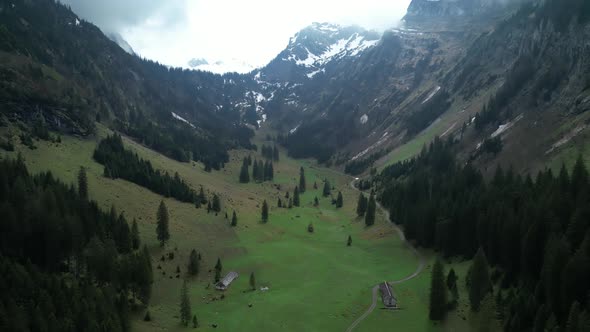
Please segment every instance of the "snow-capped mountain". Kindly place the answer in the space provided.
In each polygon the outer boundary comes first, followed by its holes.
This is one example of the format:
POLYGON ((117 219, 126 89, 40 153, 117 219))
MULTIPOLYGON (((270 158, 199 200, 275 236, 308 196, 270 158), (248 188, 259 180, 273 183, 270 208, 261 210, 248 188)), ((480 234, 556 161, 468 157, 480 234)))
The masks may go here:
POLYGON ((287 48, 283 51, 267 66, 261 71, 264 78, 270 81, 283 81, 296 82, 312 79, 317 75, 325 72, 331 64, 348 58, 357 57, 365 51, 375 46, 379 42, 380 34, 373 31, 369 31, 357 26, 351 26, 345 27, 327 23, 314 23, 293 36, 290 40, 287 48))

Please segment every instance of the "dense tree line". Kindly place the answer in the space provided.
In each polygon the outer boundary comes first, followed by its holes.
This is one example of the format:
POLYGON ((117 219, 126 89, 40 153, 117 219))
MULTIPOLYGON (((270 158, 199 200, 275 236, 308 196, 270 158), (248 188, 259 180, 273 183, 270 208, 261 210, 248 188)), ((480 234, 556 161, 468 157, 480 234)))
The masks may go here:
POLYGON ((146 247, 141 250, 136 224, 130 228, 124 216, 117 214, 114 208, 108 213, 101 211, 96 203, 80 196, 77 189, 56 180, 51 173, 30 174, 21 158, 14 160, 0 160, 0 277, 0 330, 7 331, 130 331, 128 298, 133 297, 146 303, 149 299, 152 279, 151 259, 146 247))
POLYGON ((270 146, 262 145, 261 152, 262 155, 265 159, 275 161, 275 162, 279 161, 279 151, 275 144, 275 146, 270 146))
MULTIPOLYGON (((503 314, 506 331, 522 331, 537 327, 535 331, 550 330, 555 326, 565 328, 571 310, 576 307, 581 316, 588 318, 590 287, 590 188, 588 171, 580 158, 570 173, 564 166, 556 176, 550 169, 539 172, 535 179, 498 168, 492 179, 487 183, 481 174, 469 164, 459 165, 453 157, 453 143, 437 139, 413 160, 395 165, 385 170, 379 179, 382 190, 381 201, 390 210, 393 221, 403 225, 406 237, 425 247, 434 247, 444 256, 463 256, 470 259, 481 247, 481 257, 485 252, 486 262, 493 266, 504 297, 499 302, 498 311, 503 314)), ((487 289, 485 285, 469 294, 475 311, 487 289)), ((486 279, 484 272, 482 278, 472 274, 470 278, 486 279)))
POLYGON ((525 54, 520 57, 508 73, 504 84, 488 102, 483 108, 481 112, 478 112, 475 118, 475 129, 482 130, 488 125, 492 124, 496 125, 510 117, 510 113, 502 112, 508 105, 512 98, 516 96, 529 80, 533 78, 536 70, 532 56, 525 54))
POLYGON ((429 126, 432 123, 450 107, 451 103, 449 93, 443 90, 438 92, 429 100, 419 105, 414 112, 413 112, 407 117, 406 122, 407 131, 408 135, 413 136, 429 126))
MULTIPOLYGON (((274 178, 274 167, 272 161, 253 160, 252 163, 252 177, 251 177, 254 181, 259 182, 272 181, 274 178)), ((244 183, 248 182, 250 177, 244 174, 248 171, 247 160, 245 159, 243 163, 241 172, 240 173, 240 182, 244 183), (248 181, 245 180, 248 179, 248 181)))
POLYGON ((115 179, 121 178, 145 187, 158 194, 168 197, 172 197, 182 202, 195 203, 197 198, 195 191, 191 188, 180 178, 178 174, 171 176, 166 172, 162 172, 154 169, 150 161, 139 158, 135 153, 125 149, 120 135, 115 134, 102 140, 94 152, 94 159, 105 166, 104 171, 104 176, 115 179))
POLYGON ((351 161, 346 164, 344 169, 345 173, 355 176, 361 174, 367 170, 368 168, 372 167, 375 162, 385 155, 391 151, 388 149, 383 149, 376 152, 365 158, 361 158, 351 161))
POLYGON ((23 66, 9 66, 16 74, 7 76, 1 82, 0 99, 5 107, 29 120, 29 115, 41 109, 49 125, 36 133, 46 138, 49 129, 80 135, 93 133, 95 120, 126 133, 154 150, 180 161, 194 160, 203 162, 209 169, 221 168, 228 159, 227 150, 236 147, 252 148, 253 131, 240 123, 240 114, 229 106, 232 97, 241 96, 256 83, 250 78, 229 74, 223 77, 212 73, 173 68, 128 54, 94 25, 81 19, 66 6, 58 1, 50 0, 29 1, 25 0, 1 0, 0 5, 0 49, 15 57, 27 57, 23 66), (224 85, 224 80, 230 78, 240 83, 232 87, 224 85), (173 112, 187 119, 192 126, 172 116, 173 112), (57 82, 49 72, 56 72, 62 78, 57 82), (27 29, 22 29, 22 22, 28 22, 27 29))

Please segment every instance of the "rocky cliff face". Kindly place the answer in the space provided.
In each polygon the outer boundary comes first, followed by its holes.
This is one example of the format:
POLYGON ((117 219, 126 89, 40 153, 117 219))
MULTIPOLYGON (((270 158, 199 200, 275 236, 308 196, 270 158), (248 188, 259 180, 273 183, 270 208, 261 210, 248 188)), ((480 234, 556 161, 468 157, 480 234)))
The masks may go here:
POLYGON ((492 10, 496 10, 501 9, 509 5, 513 6, 522 4, 523 0, 413 0, 410 5, 405 19, 415 19, 433 17, 445 17, 468 16, 473 16, 485 14, 492 10))

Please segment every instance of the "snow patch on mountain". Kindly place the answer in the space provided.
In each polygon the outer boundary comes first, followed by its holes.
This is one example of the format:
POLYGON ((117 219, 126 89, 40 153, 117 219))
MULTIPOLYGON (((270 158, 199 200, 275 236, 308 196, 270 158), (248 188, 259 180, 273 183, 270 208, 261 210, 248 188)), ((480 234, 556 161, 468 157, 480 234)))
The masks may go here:
POLYGON ((173 112, 171 112, 172 115, 175 119, 185 123, 189 125, 193 128, 195 128, 196 127, 187 120, 177 114, 173 112))
POLYGON ((340 59, 346 57, 352 57, 357 56, 361 53, 377 44, 379 40, 367 40, 365 36, 363 36, 358 33, 355 33, 348 38, 339 39, 334 43, 328 46, 325 51, 319 54, 315 54, 310 51, 308 47, 304 47, 307 54, 304 58, 299 58, 296 54, 291 54, 288 58, 282 60, 293 61, 298 65, 316 69, 335 59, 340 59))

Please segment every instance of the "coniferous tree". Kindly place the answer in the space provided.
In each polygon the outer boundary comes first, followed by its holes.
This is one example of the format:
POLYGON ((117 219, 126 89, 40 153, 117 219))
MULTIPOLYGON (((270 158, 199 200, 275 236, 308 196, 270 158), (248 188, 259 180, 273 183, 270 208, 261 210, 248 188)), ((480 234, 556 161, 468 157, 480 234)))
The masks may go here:
POLYGON ((279 160, 279 150, 276 145, 275 145, 273 149, 273 160, 276 162, 280 161, 279 160))
POLYGON ((144 321, 149 322, 151 321, 151 317, 150 312, 151 311, 147 310, 144 316, 144 321))
POLYGON ((241 168, 239 179, 240 183, 246 183, 250 182, 249 168, 247 159, 245 157, 241 168))
POLYGON ((237 216, 235 211, 233 211, 232 219, 231 224, 232 227, 236 227, 238 222, 237 216))
POLYGON ((357 212, 357 216, 361 217, 365 216, 366 211, 368 202, 367 199, 362 192, 359 195, 359 200, 358 200, 356 212, 357 212))
POLYGON ((217 194, 214 194, 213 196, 212 203, 212 207, 211 207, 214 212, 220 212, 221 210, 221 203, 219 198, 217 194))
POLYGON ((288 203, 288 207, 290 210, 293 206, 293 199, 291 198, 290 197, 288 203))
POLYGON ((201 204, 205 204, 208 203, 203 187, 201 185, 200 190, 197 199, 201 201, 200 202, 201 204))
POLYGON ((134 250, 138 250, 140 247, 140 237, 137 223, 135 219, 133 219, 133 221, 131 231, 131 239, 132 249, 134 250))
POLYGON ((580 325, 580 305, 578 302, 574 302, 571 306, 568 317, 566 325, 566 332, 582 332, 580 325))
POLYGON ((301 193, 305 193, 306 189, 306 185, 305 172, 303 167, 300 167, 300 174, 299 185, 299 189, 301 193))
POLYGON ((256 288, 256 282, 254 272, 252 272, 250 276, 249 283, 252 290, 255 290, 256 288))
POLYGON ((167 208, 163 200, 162 200, 159 206, 157 214, 157 238, 161 246, 164 246, 170 237, 169 228, 169 217, 167 208))
POLYGON ((84 200, 88 199, 88 182, 86 170, 84 167, 80 167, 78 175, 78 188, 79 196, 84 200))
POLYGON ((376 211, 376 203, 373 192, 372 194, 371 192, 367 206, 367 210, 365 214, 365 222, 366 226, 370 226, 374 225, 375 221, 376 211))
POLYGON ((282 204, 283 205, 280 197, 279 196, 277 204, 278 208, 282 208, 282 204))
POLYGON ((338 192, 338 195, 336 201, 336 208, 342 208, 343 206, 343 197, 341 192, 338 192))
POLYGON ((258 163, 257 170, 257 174, 256 178, 258 182, 263 182, 264 180, 264 165, 262 160, 259 160, 258 163))
POLYGON ((258 175, 259 175, 258 163, 257 160, 255 160, 253 161, 252 172, 252 177, 254 180, 255 181, 259 181, 258 175))
POLYGON ((221 272, 223 267, 221 261, 219 257, 215 266, 215 270, 221 272))
POLYGON ((199 327, 199 326, 196 314, 194 316, 193 314, 192 325, 193 323, 193 328, 195 328, 199 327))
POLYGON ((264 200, 262 206, 261 218, 263 223, 267 223, 269 218, 269 214, 268 205, 266 201, 267 200, 264 200))
POLYGON ((451 290, 456 288, 457 286, 457 277, 455 272, 453 268, 451 268, 447 276, 446 283, 448 289, 451 290))
POLYGON ((486 257, 484 251, 480 247, 475 256, 469 273, 470 277, 469 290, 469 299, 472 310, 479 311, 480 304, 484 297, 492 290, 492 286, 489 273, 489 269, 486 257))
POLYGON ((429 318, 432 320, 443 320, 445 317, 447 309, 447 287, 445 283, 444 270, 442 262, 437 258, 433 267, 431 279, 430 297, 429 314, 429 318))
POLYGON ((293 205, 297 207, 301 206, 300 205, 300 201, 299 188, 296 186, 294 190, 293 199, 293 205))
POLYGON ((350 235, 349 234, 347 241, 347 246, 351 246, 352 244, 352 239, 350 235))
POLYGON ((274 180, 274 168, 273 163, 271 160, 269 163, 269 172, 268 170, 269 175, 269 179, 270 181, 274 180))
POLYGON ((181 289, 180 304, 180 314, 181 324, 186 327, 191 319, 191 308, 190 299, 188 294, 187 283, 185 279, 184 281, 181 289))
POLYGON ((315 197, 314 200, 314 206, 317 207, 319 206, 319 201, 318 197, 315 197))
POLYGON ((217 270, 215 270, 215 274, 214 281, 216 283, 220 281, 221 277, 221 271, 217 270))
POLYGON ((190 254, 189 259, 188 270, 189 274, 193 276, 198 274, 199 272, 199 262, 198 255, 195 249, 193 249, 190 254))
POLYGON ((325 197, 329 197, 331 194, 331 186, 328 180, 325 180, 323 190, 323 196, 325 197))
POLYGON ((496 308, 492 293, 490 292, 485 295, 480 304, 479 325, 478 332, 489 332, 497 330, 493 328, 493 324, 495 319, 496 313, 496 308))

